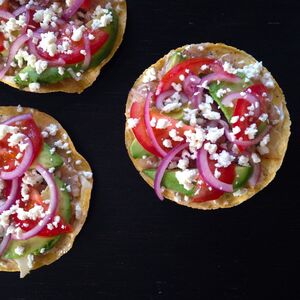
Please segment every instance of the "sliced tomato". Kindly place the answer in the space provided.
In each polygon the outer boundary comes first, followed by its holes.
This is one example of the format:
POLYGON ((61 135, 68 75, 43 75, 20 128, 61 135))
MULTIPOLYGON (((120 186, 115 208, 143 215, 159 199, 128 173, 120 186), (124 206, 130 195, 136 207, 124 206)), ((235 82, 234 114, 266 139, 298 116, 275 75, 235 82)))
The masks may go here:
POLYGON ((19 149, 17 149, 17 147, 12 148, 8 148, 5 144, 5 147, 2 147, 3 143, 1 140, 0 147, 0 169, 8 172, 14 170, 16 167, 16 161, 21 161, 16 159, 17 154, 19 153, 19 149))
MULTIPOLYGON (((16 162, 20 162, 23 157, 17 158, 18 153, 20 152, 18 146, 13 147, 9 147, 8 142, 10 135, 5 136, 0 142, 0 169, 4 169, 6 171, 13 171, 16 167, 16 162)), ((11 125, 19 127, 22 133, 29 137, 33 145, 33 161, 38 155, 42 147, 43 141, 40 130, 37 126, 33 119, 27 120, 16 123, 11 125)))
MULTIPOLYGON (((30 188, 29 196, 29 200, 26 202, 20 201, 20 206, 26 211, 28 211, 36 205, 40 205, 46 210, 48 209, 48 205, 43 200, 40 193, 36 189, 30 188)), ((50 230, 47 226, 37 235, 40 236, 47 237, 56 236, 64 233, 68 233, 72 231, 71 225, 65 223, 65 222, 61 217, 60 220, 57 224, 57 227, 53 226, 50 230)), ((12 214, 12 218, 17 227, 19 227, 26 232, 30 230, 36 226, 41 219, 33 220, 22 220, 18 219, 17 214, 12 214)), ((53 223, 54 219, 51 219, 49 224, 53 223)))
MULTIPOLYGON (((156 150, 152 143, 152 142, 147 133, 146 127, 144 119, 144 109, 145 103, 140 103, 136 102, 132 105, 130 113, 130 117, 139 119, 137 126, 133 128, 133 131, 135 136, 144 149, 158 157, 162 157, 156 150)), ((157 141, 160 145, 167 153, 171 149, 164 147, 163 142, 164 139, 171 139, 169 135, 169 130, 176 129, 177 135, 184 138, 184 131, 189 130, 194 130, 194 128, 190 126, 186 125, 180 128, 176 128, 178 121, 157 111, 155 108, 150 111, 150 119, 154 118, 157 120, 162 119, 166 119, 172 124, 165 129, 159 129, 153 128, 153 131, 156 137, 157 141)), ((183 142, 177 141, 179 142, 172 141, 172 145, 173 147, 183 142)))
MULTIPOLYGON (((238 121, 234 124, 234 126, 238 126, 241 130, 238 134, 235 135, 237 139, 241 138, 245 141, 248 141, 249 139, 248 135, 245 134, 245 131, 251 124, 256 123, 257 127, 260 125, 261 121, 256 117, 256 118, 252 116, 246 116, 249 112, 248 108, 250 104, 247 100, 243 99, 238 99, 236 103, 234 111, 233 116, 237 116, 239 117, 238 121)), ((261 84, 256 84, 251 86, 246 90, 258 98, 260 105, 260 113, 262 113, 266 111, 266 104, 265 97, 263 97, 263 94, 268 92, 265 86, 261 84)), ((238 147, 241 152, 245 150, 246 148, 242 146, 238 146, 238 147)))
MULTIPOLYGON (((56 60, 61 57, 66 63, 68 65, 79 63, 84 61, 85 56, 80 52, 85 49, 83 37, 80 41, 76 42, 71 39, 72 34, 66 29, 71 28, 67 25, 59 29, 59 34, 57 40, 57 45, 62 45, 64 41, 68 41, 70 45, 71 54, 65 53, 58 53, 52 57, 49 53, 38 47, 37 46, 37 51, 39 55, 49 61, 56 60)), ((91 33, 95 38, 92 40, 90 40, 90 47, 92 56, 94 54, 105 44, 109 37, 108 33, 100 29, 93 31, 89 28, 86 32, 87 34, 91 33)))
POLYGON ((42 147, 43 141, 39 127, 38 127, 33 119, 29 119, 29 120, 22 121, 15 125, 19 127, 21 132, 29 137, 33 145, 34 154, 34 158, 36 158, 40 151, 42 147))
POLYGON ((172 83, 178 83, 182 82, 179 77, 182 75, 187 76, 186 70, 188 70, 193 73, 197 75, 198 75, 202 72, 200 68, 204 65, 210 65, 216 62, 214 61, 216 60, 205 58, 191 58, 180 63, 175 66, 165 74, 158 85, 156 93, 157 95, 168 90, 172 88, 172 83))
POLYGON ((89 0, 84 0, 80 8, 86 11, 90 11, 89 10, 91 6, 91 1, 89 0))
MULTIPOLYGON (((217 199, 224 194, 224 192, 208 186, 204 181, 205 180, 201 180, 201 184, 199 185, 200 191, 198 195, 193 199, 193 202, 204 202, 217 199)), ((226 168, 218 168, 218 170, 221 174, 219 178, 220 181, 230 184, 234 182, 235 176, 235 164, 231 163, 233 164, 230 165, 226 168)), ((209 163, 210 168, 213 174, 216 168, 215 165, 215 161, 210 160, 209 163)))
POLYGON ((4 51, 5 49, 4 44, 5 38, 3 33, 1 31, 0 33, 0 52, 4 51))

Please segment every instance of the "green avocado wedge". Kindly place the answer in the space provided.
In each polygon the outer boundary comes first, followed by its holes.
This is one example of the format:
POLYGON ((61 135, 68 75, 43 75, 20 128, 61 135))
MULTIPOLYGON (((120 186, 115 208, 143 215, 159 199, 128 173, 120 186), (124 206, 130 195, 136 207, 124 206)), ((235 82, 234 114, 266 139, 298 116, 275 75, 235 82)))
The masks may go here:
POLYGON ((252 83, 250 81, 246 83, 243 80, 242 83, 238 83, 220 82, 221 83, 214 82, 209 85, 209 92, 214 101, 217 103, 221 110, 224 114, 228 122, 230 122, 233 112, 233 108, 224 106, 222 103, 222 98, 218 97, 218 91, 221 89, 225 89, 229 88, 232 92, 237 92, 245 90, 247 87, 251 86, 252 83))
MULTIPOLYGON (((36 236, 27 240, 14 240, 10 242, 9 246, 4 255, 4 258, 9 259, 15 259, 26 256, 30 254, 37 255, 49 250, 58 242, 62 235, 60 235, 53 237, 44 237, 36 236), (25 249, 21 255, 17 254, 16 251, 17 247, 21 247, 25 249)), ((55 177, 56 184, 58 188, 59 194, 59 209, 58 207, 59 215, 67 222, 69 222, 71 218, 71 199, 69 194, 66 189, 66 185, 59 178, 55 177)), ((46 189, 42 196, 43 200, 48 198, 48 189, 46 189)))
POLYGON ((233 184, 233 188, 235 191, 245 186, 251 176, 253 171, 253 167, 249 166, 250 167, 241 166, 237 166, 235 169, 236 176, 235 177, 233 184))
MULTIPOLYGON (((164 175, 161 185, 168 189, 172 190, 172 191, 181 193, 181 194, 189 196, 193 196, 195 191, 195 187, 190 190, 186 190, 178 181, 175 174, 177 172, 174 170, 167 170, 164 175)), ((146 169, 148 170, 143 170, 143 173, 149 177, 153 180, 154 180, 156 172, 156 169, 146 169)))
MULTIPOLYGON (((24 68, 16 75, 14 79, 17 85, 21 88, 27 87, 31 83, 37 82, 43 84, 53 84, 72 77, 68 69, 72 69, 76 73, 83 70, 82 69, 83 62, 78 64, 68 65, 65 66, 65 72, 61 75, 57 67, 52 67, 48 68, 43 72, 41 74, 37 74, 36 70, 32 67, 28 66, 24 68), (27 72, 26 80, 21 80, 20 74, 26 74, 27 72)), ((106 42, 92 57, 89 69, 98 66, 109 54, 113 48, 117 37, 118 31, 118 22, 119 24, 118 16, 112 9, 111 11, 114 20, 106 27, 101 29, 109 34, 109 38, 106 42)))
POLYGON ((130 147, 130 153, 133 158, 137 159, 142 158, 146 156, 147 157, 152 156, 152 154, 145 150, 141 144, 139 143, 137 139, 136 140, 135 138, 130 147))
POLYGON ((37 163, 41 164, 44 168, 48 169, 53 167, 56 168, 60 167, 63 163, 64 162, 62 157, 58 154, 56 152, 52 153, 51 152, 51 148, 48 144, 44 143, 43 146, 43 147, 39 155, 36 159, 34 163, 32 164, 31 168, 35 168, 34 167, 37 163))
POLYGON ((183 52, 178 51, 174 51, 172 55, 168 58, 168 60, 166 64, 165 72, 167 72, 173 68, 176 65, 187 59, 182 53, 183 52))

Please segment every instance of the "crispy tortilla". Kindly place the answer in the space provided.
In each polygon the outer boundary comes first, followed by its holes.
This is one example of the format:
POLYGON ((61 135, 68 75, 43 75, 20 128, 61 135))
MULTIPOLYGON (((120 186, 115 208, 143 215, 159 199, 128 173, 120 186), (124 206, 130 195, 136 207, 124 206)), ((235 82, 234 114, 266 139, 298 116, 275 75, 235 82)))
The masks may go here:
MULTIPOLYGON (((82 227, 87 217, 93 182, 91 178, 87 180, 83 175, 80 176, 81 186, 80 197, 73 198, 72 203, 80 205, 81 211, 80 217, 75 219, 72 223, 73 231, 72 233, 64 234, 62 236, 52 249, 43 254, 34 257, 33 269, 36 269, 45 265, 48 265, 57 260, 71 249, 75 239, 82 227)), ((66 132, 59 122, 52 117, 35 109, 26 108, 20 113, 17 112, 16 107, 10 106, 6 107, 0 107, 0 115, 1 119, 8 119, 8 118, 19 114, 28 113, 32 113, 34 120, 41 129, 51 124, 56 124, 59 128, 56 137, 60 140, 66 132)), ((87 171, 91 172, 91 168, 87 161, 76 150, 74 145, 68 135, 67 141, 71 152, 70 156, 73 161, 80 160, 83 162, 79 165, 75 168, 78 172, 83 171, 87 171)), ((14 272, 19 271, 17 263, 13 260, 0 259, 0 271, 14 272)))
MULTIPOLYGON (((270 134, 271 140, 268 146, 270 153, 261 157, 262 174, 259 182, 255 188, 248 188, 246 193, 240 196, 236 196, 226 193, 218 199, 201 203, 180 201, 176 203, 196 209, 203 209, 205 210, 223 208, 229 208, 240 204, 253 196, 269 184, 275 176, 283 161, 288 144, 291 123, 285 100, 284 94, 276 81, 272 77, 275 83, 275 88, 270 90, 270 93, 273 98, 273 104, 278 105, 282 105, 282 110, 284 114, 283 121, 272 127, 270 134)), ((193 50, 196 56, 208 57, 225 60, 229 62, 235 67, 240 68, 248 64, 257 62, 253 57, 245 52, 224 44, 203 43, 195 45, 186 46, 176 49, 179 51, 186 49, 188 47, 193 50), (239 63, 244 60, 244 63, 239 63)), ((139 163, 139 159, 134 159, 130 154, 129 148, 134 138, 132 130, 128 128, 126 122, 125 135, 125 142, 128 153, 135 167, 146 182, 153 187, 153 180, 144 174, 139 163)), ((158 72, 161 70, 169 56, 171 52, 151 66, 158 72)), ((131 106, 134 100, 132 90, 128 97, 126 107, 126 119, 128 119, 131 106)), ((164 190, 164 196, 170 200, 175 201, 175 193, 170 190, 164 190)), ((146 70, 137 80, 132 88, 136 88, 142 84, 142 79, 148 70, 146 70)), ((269 71, 265 68, 263 68, 263 74, 269 71)))
MULTIPOLYGON (((127 8, 125 0, 111 2, 114 9, 119 6, 118 12, 119 20, 118 30, 118 34, 116 38, 115 45, 110 53, 97 67, 90 69, 83 73, 80 81, 76 81, 75 79, 71 78, 65 79, 57 83, 53 84, 41 84, 40 89, 35 93, 48 93, 55 92, 76 93, 80 94, 87 88, 92 85, 99 75, 102 68, 111 60, 115 53, 118 49, 122 42, 125 31, 126 26, 127 14, 127 8)), ((14 76, 5 76, 1 81, 6 84, 17 89, 21 88, 16 84, 14 80, 14 76)), ((28 92, 31 92, 28 87, 21 89, 28 92)), ((101 4, 105 3, 105 1, 101 0, 96 0, 101 4)))

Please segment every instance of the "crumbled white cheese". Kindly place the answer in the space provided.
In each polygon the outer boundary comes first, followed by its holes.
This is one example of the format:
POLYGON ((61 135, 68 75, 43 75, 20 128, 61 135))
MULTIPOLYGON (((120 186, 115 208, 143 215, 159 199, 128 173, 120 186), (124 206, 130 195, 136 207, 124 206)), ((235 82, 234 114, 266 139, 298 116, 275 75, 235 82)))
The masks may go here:
POLYGON ((152 68, 147 69, 144 76, 143 75, 142 82, 144 83, 148 83, 156 80, 157 78, 156 71, 154 67, 150 67, 152 68))
POLYGON ((163 142, 163 146, 167 148, 172 148, 172 143, 170 139, 164 139, 163 142))
POLYGON ((224 168, 228 167, 235 158, 235 157, 230 154, 230 153, 225 150, 222 150, 222 152, 218 154, 219 153, 215 153, 209 157, 212 158, 210 159, 217 160, 217 163, 214 165, 217 167, 224 167, 224 168))
POLYGON ((245 188, 241 188, 243 189, 240 189, 234 192, 233 195, 234 197, 238 197, 244 195, 246 193, 247 193, 248 190, 245 188))
POLYGON ((216 143, 217 140, 224 135, 224 128, 218 129, 220 128, 214 127, 208 127, 207 130, 206 139, 211 142, 214 143, 216 143))
POLYGON ((159 129, 165 129, 171 125, 173 124, 167 119, 161 119, 163 118, 159 119, 158 120, 156 124, 156 128, 159 129))
POLYGON ((176 171, 175 175, 179 183, 179 184, 183 185, 186 190, 190 190, 194 187, 194 183, 198 176, 198 170, 196 169, 185 169, 187 170, 180 171, 176 171))
POLYGON ((79 27, 74 29, 73 32, 71 39, 76 42, 80 41, 82 39, 84 31, 86 30, 86 27, 82 25, 82 26, 79 27))
POLYGON ((238 160, 238 164, 242 166, 247 166, 245 167, 249 166, 249 158, 247 156, 241 155, 238 160))
POLYGON ((57 44, 56 46, 57 40, 57 38, 54 32, 48 31, 50 32, 42 33, 41 36, 41 40, 38 46, 40 48, 44 51, 46 52, 52 57, 56 54, 57 50, 57 44))
POLYGON ((10 126, 2 124, 0 124, 0 140, 1 140, 8 134, 16 134, 19 130, 19 128, 18 127, 10 126))
POLYGON ((139 121, 139 118, 129 118, 127 121, 128 128, 131 129, 136 127, 139 121))
POLYGON ((18 255, 21 256, 24 252, 25 248, 21 246, 18 246, 16 247, 14 252, 18 255))
POLYGON ((246 127, 245 134, 249 136, 247 137, 251 140, 254 139, 258 131, 257 126, 254 122, 253 124, 251 124, 247 129, 246 127))
POLYGON ((40 83, 30 83, 29 86, 28 85, 30 91, 33 92, 37 92, 40 88, 40 83))
POLYGON ((254 164, 255 163, 256 164, 261 162, 261 160, 259 156, 255 153, 252 153, 251 156, 251 158, 254 164))
POLYGON ((205 143, 204 145, 204 149, 211 155, 214 154, 217 150, 217 146, 216 144, 212 144, 208 142, 209 143, 205 143))

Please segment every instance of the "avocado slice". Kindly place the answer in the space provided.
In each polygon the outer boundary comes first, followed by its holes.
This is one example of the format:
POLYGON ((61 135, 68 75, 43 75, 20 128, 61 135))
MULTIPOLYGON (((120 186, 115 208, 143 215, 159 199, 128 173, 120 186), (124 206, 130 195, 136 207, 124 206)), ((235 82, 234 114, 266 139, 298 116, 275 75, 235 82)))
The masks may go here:
POLYGON ((174 66, 187 59, 186 56, 184 56, 182 52, 178 51, 174 51, 172 55, 169 58, 166 65, 165 72, 167 72, 173 68, 174 66))
POLYGON ((244 166, 237 166, 235 169, 235 178, 233 184, 234 191, 235 190, 237 190, 243 187, 248 181, 251 176, 253 171, 253 167, 249 166, 250 167, 244 166))
POLYGON ((136 159, 141 158, 143 158, 144 156, 148 157, 153 155, 152 154, 145 150, 141 144, 139 143, 137 139, 136 140, 135 138, 130 147, 130 153, 132 157, 136 159))
MULTIPOLYGON (((14 240, 10 242, 9 246, 4 255, 4 258, 9 259, 15 259, 32 254, 36 255, 40 254, 43 248, 43 252, 50 250, 59 240, 61 237, 61 235, 53 237, 44 237, 36 236, 27 240, 14 240), (15 251, 17 247, 24 247, 25 249, 22 255, 18 255, 15 251)), ((66 189, 66 185, 59 178, 55 177, 55 181, 58 188, 59 194, 59 209, 58 207, 59 214, 66 222, 70 222, 71 216, 71 199, 69 194, 66 189)), ((42 194, 42 198, 47 200, 48 196, 48 187, 42 194)))
MULTIPOLYGON (((82 63, 70 65, 65 66, 65 70, 64 74, 60 75, 57 67, 53 67, 47 68, 42 74, 37 74, 36 70, 32 67, 28 66, 24 68, 16 75, 14 79, 17 85, 22 88, 27 87, 30 83, 34 83, 36 82, 44 84, 51 84, 56 83, 63 80, 67 78, 72 78, 71 74, 66 69, 72 69, 76 73, 82 70, 82 63), (28 75, 26 80, 21 80, 20 73, 28 74, 28 75)), ((106 27, 101 30, 105 31, 109 34, 109 38, 107 42, 92 56, 91 62, 88 69, 98 66, 109 54, 113 48, 115 43, 118 31, 118 22, 119 24, 118 16, 112 9, 111 12, 114 20, 106 27)))
MULTIPOLYGON (((164 175, 163 179, 162 180, 162 186, 166 187, 166 188, 171 190, 175 192, 178 192, 184 195, 191 196, 193 196, 195 191, 195 187, 190 190, 186 190, 178 181, 175 174, 177 170, 167 170, 164 175)), ((155 179, 156 169, 145 169, 147 170, 143 170, 143 173, 149 177, 153 180, 155 179)))
MULTIPOLYGON (((219 82, 221 83, 214 82, 209 85, 209 92, 211 96, 218 105, 219 105, 227 120, 230 122, 233 112, 233 108, 231 107, 224 106, 222 103, 222 98, 221 98, 217 96, 217 92, 221 89, 225 89, 230 88, 231 92, 235 92, 242 91, 246 88, 250 86, 251 86, 252 83, 250 81, 246 83, 247 82, 242 81, 241 83, 219 82)), ((243 79, 242 75, 245 75, 243 74, 239 74, 237 75, 243 79)))
POLYGON ((55 168, 60 167, 63 163, 64 162, 62 157, 58 154, 56 152, 52 153, 51 152, 51 148, 48 144, 44 143, 43 146, 43 147, 40 153, 32 165, 31 168, 35 168, 34 167, 37 163, 41 164, 44 168, 48 169, 53 167, 55 168))

